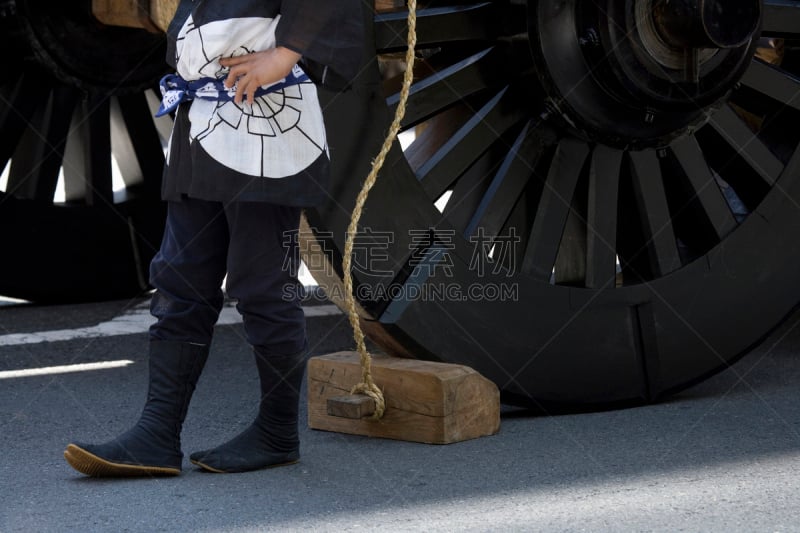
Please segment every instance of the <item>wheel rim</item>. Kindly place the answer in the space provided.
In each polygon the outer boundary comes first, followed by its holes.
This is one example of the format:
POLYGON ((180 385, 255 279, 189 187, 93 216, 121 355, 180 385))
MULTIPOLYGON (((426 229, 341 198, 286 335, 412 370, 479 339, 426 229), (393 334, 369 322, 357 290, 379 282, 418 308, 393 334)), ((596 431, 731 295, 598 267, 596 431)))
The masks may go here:
POLYGON ((81 8, 66 5, 44 8, 33 2, 18 1, 2 21, 4 27, 14 29, 4 34, 10 49, 22 51, 21 76, 3 80, 0 89, 0 165, 4 170, 0 197, 0 218, 4 232, 4 252, 11 258, 0 265, 0 294, 38 301, 81 301, 130 296, 147 289, 147 265, 158 246, 163 228, 163 209, 159 197, 159 185, 164 159, 162 146, 169 131, 169 123, 155 123, 151 117, 158 98, 151 88, 163 70, 164 38, 141 31, 101 27, 81 8), (126 54, 112 52, 123 42, 127 44, 126 54))
MULTIPOLYGON (((739 63, 760 43, 759 57, 770 55, 760 38, 780 38, 786 47, 779 65, 748 59, 741 80, 732 75, 720 92, 708 91, 702 106, 664 130, 639 137, 609 134, 608 128, 581 128, 577 116, 545 104, 557 93, 541 74, 541 56, 532 53, 525 23, 556 3, 530 2, 528 11, 504 2, 474 2, 422 7, 418 25, 421 58, 404 127, 420 129, 415 141, 403 151, 397 145, 369 199, 361 222, 363 242, 374 245, 369 268, 356 265, 357 296, 378 342, 387 335, 417 357, 469 364, 497 382, 507 399, 518 402, 613 402, 656 398, 723 369, 776 325, 800 301, 800 281, 791 267, 798 258, 798 134, 786 125, 800 117, 796 39, 800 21, 800 2, 765 2, 762 33, 743 45, 739 63), (511 301, 472 300, 465 302, 415 295, 440 283, 467 287, 509 284, 519 290, 511 301), (490 272, 476 273, 474 251, 480 232, 492 238, 498 260, 485 263, 490 272), (501 238, 512 237, 512 228, 521 243, 505 254, 501 238), (391 294, 387 285, 403 288, 391 294)), ((374 62, 351 94, 334 96, 326 106, 335 168, 333 200, 308 215, 334 266, 339 264, 344 231, 359 182, 351 177, 365 174, 396 102, 397 77, 383 79, 374 62)), ((370 25, 384 74, 397 62, 395 53, 404 46, 404 11, 379 12, 370 25)))

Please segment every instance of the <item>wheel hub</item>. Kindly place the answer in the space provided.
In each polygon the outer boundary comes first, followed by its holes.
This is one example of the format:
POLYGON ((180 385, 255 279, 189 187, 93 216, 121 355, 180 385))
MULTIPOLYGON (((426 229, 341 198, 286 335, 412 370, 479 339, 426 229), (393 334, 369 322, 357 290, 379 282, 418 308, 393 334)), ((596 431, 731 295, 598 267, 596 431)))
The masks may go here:
POLYGON ((540 80, 546 91, 551 113, 581 138, 624 147, 658 146, 670 141, 703 122, 706 112, 729 93, 744 73, 755 51, 762 10, 760 0, 746 0, 733 4, 719 0, 609 0, 601 4, 568 0, 564 2, 529 2, 529 31, 532 50, 540 80))
POLYGON ((756 32, 761 15, 761 3, 757 0, 739 0, 735 2, 716 0, 649 0, 638 4, 653 4, 652 14, 660 31, 666 40, 676 46, 684 48, 734 48, 746 44, 756 32))
POLYGON ((138 93, 145 88, 152 87, 165 72, 164 60, 166 40, 163 34, 152 33, 139 29, 111 26, 99 23, 92 12, 90 2, 81 2, 76 5, 70 2, 55 3, 42 0, 15 0, 15 15, 24 30, 12 44, 12 49, 19 50, 24 54, 31 53, 46 72, 70 86, 78 87, 88 92, 138 93))

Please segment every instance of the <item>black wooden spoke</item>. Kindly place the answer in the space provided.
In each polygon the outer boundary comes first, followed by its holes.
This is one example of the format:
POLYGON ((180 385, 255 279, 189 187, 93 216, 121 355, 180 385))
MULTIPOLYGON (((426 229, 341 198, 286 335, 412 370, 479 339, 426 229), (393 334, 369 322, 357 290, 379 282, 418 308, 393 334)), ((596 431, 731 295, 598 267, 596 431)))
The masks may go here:
MULTIPOLYGON (((496 37, 492 22, 495 18, 497 4, 492 2, 481 2, 468 5, 452 6, 438 8, 420 9, 417 14, 417 47, 423 49, 449 42, 490 40, 496 37)), ((380 14, 375 17, 375 41, 378 52, 387 52, 402 49, 407 46, 407 10, 393 13, 380 14)))
POLYGON ((743 85, 747 86, 768 96, 794 109, 800 110, 800 78, 768 64, 756 58, 742 80, 743 85))
POLYGON ((434 200, 440 197, 460 175, 490 147, 502 135, 525 117, 524 110, 510 104, 516 97, 515 91, 504 88, 487 103, 436 152, 430 159, 417 170, 416 175, 426 192, 434 200))
POLYGON ((616 272, 616 244, 619 188, 623 151, 600 145, 593 152, 590 166, 587 216, 586 287, 596 289, 614 287, 616 272))
POLYGON ((82 101, 78 106, 74 115, 72 129, 65 152, 64 168, 66 199, 71 200, 83 199, 87 205, 109 205, 113 203, 113 196, 111 166, 111 142, 110 135, 109 102, 107 98, 96 96, 82 101))
MULTIPOLYGON (((481 51, 465 59, 436 72, 413 84, 411 88, 402 126, 407 128, 448 107, 492 85, 498 84, 502 74, 502 65, 501 58, 494 47, 481 51)), ((401 96, 398 92, 387 98, 387 103, 393 114, 401 96)))
POLYGON ((764 13, 762 25, 764 34, 771 36, 797 37, 800 33, 800 2, 793 0, 768 0, 764 2, 764 13))
POLYGON ((634 193, 638 204, 640 217, 648 254, 652 271, 655 276, 663 276, 679 268, 681 264, 674 230, 665 191, 662 174, 658 157, 654 149, 630 153, 634 193))
POLYGON ((528 240, 521 270, 539 280, 549 280, 555 264, 564 230, 570 211, 572 200, 580 175, 589 152, 588 146, 584 141, 569 138, 560 140, 544 185, 534 221, 528 240))
POLYGON ((107 205, 113 204, 113 191, 111 161, 110 102, 106 96, 87 99, 89 134, 87 138, 90 144, 86 178, 91 195, 87 195, 87 203, 91 205, 97 205, 101 202, 107 205))
POLYGON ((111 112, 112 149, 126 186, 144 182, 151 192, 156 192, 160 187, 159 176, 164 163, 163 152, 156 127, 151 116, 145 93, 118 97, 117 101, 112 101, 111 112))
POLYGON ((502 160, 506 149, 503 142, 499 141, 483 154, 458 180, 453 187, 448 200, 442 212, 442 217, 459 233, 463 233, 466 226, 477 208, 502 160))
POLYGON ((585 286, 587 267, 587 205, 588 199, 587 172, 582 172, 576 187, 559 246, 553 271, 553 280, 555 284, 580 287, 585 286))
POLYGON ((413 142, 404 150, 404 155, 414 173, 424 166, 437 152, 473 115, 472 108, 468 105, 462 103, 446 110, 432 117, 424 123, 424 127, 416 130, 413 142))
POLYGON ((699 145, 694 137, 689 136, 673 144, 671 148, 676 157, 688 180, 693 198, 699 203, 713 229, 719 242, 737 227, 737 222, 715 179, 710 170, 699 145))
POLYGON ((475 235, 479 227, 488 238, 494 238, 500 233, 521 194, 549 145, 554 144, 553 132, 545 131, 533 122, 528 122, 520 133, 483 196, 464 232, 465 239, 475 235))
POLYGON ((4 85, 0 91, 0 169, 5 167, 15 150, 18 142, 29 125, 28 121, 47 94, 48 88, 32 75, 25 73, 15 82, 4 85))
POLYGON ((51 92, 31 119, 31 123, 19 141, 10 170, 8 191, 20 198, 27 198, 49 203, 53 201, 57 185, 66 140, 70 124, 70 115, 78 97, 74 90, 66 88, 58 88, 51 92))
POLYGON ((743 160, 769 185, 773 185, 784 169, 784 165, 748 127, 745 123, 733 110, 730 106, 724 105, 718 112, 713 115, 710 122, 712 126, 743 160))

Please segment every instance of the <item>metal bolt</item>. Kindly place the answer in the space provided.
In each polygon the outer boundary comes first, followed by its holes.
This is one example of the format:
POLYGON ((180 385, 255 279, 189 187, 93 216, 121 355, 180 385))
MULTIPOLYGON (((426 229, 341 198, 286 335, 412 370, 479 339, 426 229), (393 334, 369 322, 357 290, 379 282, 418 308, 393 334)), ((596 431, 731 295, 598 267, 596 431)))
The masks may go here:
POLYGON ((595 47, 600 45, 600 38, 598 32, 594 28, 590 28, 583 37, 579 38, 579 42, 581 46, 591 46, 595 47))
POLYGON ((558 110, 556 105, 551 99, 547 99, 544 103, 542 112, 540 115, 540 120, 545 121, 551 119, 554 115, 558 114, 558 110))

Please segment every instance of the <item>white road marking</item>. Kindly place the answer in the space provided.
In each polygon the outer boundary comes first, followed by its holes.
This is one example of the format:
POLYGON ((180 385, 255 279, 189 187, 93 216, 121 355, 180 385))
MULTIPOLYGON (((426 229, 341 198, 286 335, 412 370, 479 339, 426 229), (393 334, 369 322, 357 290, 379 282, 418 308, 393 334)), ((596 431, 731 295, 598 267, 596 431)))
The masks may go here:
MULTIPOLYGON (((149 313, 148 309, 137 308, 132 311, 93 326, 80 328, 0 335, 0 347, 5 346, 26 345, 47 342, 55 342, 133 334, 145 333, 156 320, 149 313)), ((309 306, 303 307, 306 317, 331 316, 341 314, 341 310, 336 305, 309 306)), ((232 307, 227 306, 222 310, 217 325, 228 325, 241 323, 242 319, 240 314, 232 307)))
POLYGON ((113 361, 90 363, 66 365, 17 370, 5 371, 0 371, 0 380, 7 379, 28 377, 60 374, 119 368, 125 367, 134 363, 130 360, 120 360, 118 361, 113 361))

